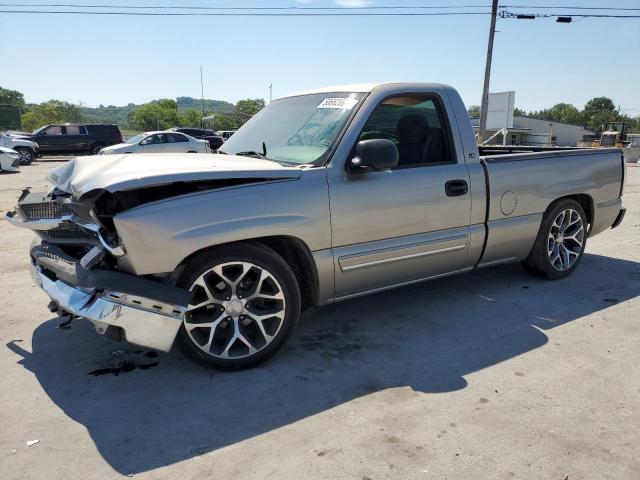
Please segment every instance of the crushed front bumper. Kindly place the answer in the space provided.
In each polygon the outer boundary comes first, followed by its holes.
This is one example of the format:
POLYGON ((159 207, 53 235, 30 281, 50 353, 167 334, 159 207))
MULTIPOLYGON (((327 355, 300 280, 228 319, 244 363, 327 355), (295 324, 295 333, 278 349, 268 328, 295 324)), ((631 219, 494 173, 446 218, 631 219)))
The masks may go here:
POLYGON ((98 333, 104 334, 114 330, 118 331, 125 340, 131 343, 164 351, 170 350, 181 325, 190 296, 185 290, 122 273, 96 269, 84 270, 78 262, 54 246, 34 245, 31 250, 33 279, 35 283, 45 291, 60 309, 74 316, 90 320, 95 326, 98 333), (118 290, 104 287, 119 286, 118 290))

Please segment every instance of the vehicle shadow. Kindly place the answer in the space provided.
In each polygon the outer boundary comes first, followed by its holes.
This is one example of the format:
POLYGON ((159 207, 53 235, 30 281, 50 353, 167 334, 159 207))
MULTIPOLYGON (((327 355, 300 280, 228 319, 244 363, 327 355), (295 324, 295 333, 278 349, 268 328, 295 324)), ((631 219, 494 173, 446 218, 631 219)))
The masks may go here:
MULTIPOLYGON (((32 338, 32 354, 21 348, 17 340, 6 345, 21 357, 20 364, 35 374, 47 394, 68 416, 85 426, 105 460, 119 473, 143 472, 197 456, 298 421, 359 397, 393 387, 408 387, 425 394, 453 391, 467 386, 464 376, 544 345, 549 340, 543 332, 640 295, 640 263, 594 255, 585 255, 581 266, 571 278, 556 282, 535 279, 522 271, 518 265, 510 265, 395 290, 315 310, 306 314, 288 346, 268 364, 252 370, 233 373, 216 372, 194 365, 177 353, 157 355, 94 334, 87 321, 74 322, 70 330, 57 329, 60 319, 53 319, 37 327, 32 338), (87 375, 100 367, 119 374, 87 375), (123 362, 113 359, 126 357, 130 367, 121 369, 123 362)), ((590 323, 607 321, 603 315, 590 318, 590 323)))

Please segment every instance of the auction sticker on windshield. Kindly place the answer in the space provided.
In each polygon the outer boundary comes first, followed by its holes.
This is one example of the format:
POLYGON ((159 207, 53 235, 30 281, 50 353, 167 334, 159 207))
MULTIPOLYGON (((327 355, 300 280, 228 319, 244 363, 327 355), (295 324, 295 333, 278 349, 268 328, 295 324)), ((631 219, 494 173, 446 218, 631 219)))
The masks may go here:
POLYGON ((317 108, 326 108, 345 109, 350 110, 358 103, 357 99, 349 97, 334 97, 330 98, 326 98, 319 104, 317 108))

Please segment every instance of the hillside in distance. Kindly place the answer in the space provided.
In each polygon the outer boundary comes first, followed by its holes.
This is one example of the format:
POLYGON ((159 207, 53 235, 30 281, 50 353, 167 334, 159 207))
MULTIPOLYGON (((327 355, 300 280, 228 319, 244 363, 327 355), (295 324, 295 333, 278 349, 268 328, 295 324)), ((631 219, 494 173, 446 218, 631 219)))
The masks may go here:
MULTIPOLYGON (((135 104, 131 103, 125 106, 117 106, 111 105, 107 106, 91 107, 81 106, 80 111, 86 122, 105 123, 114 123, 126 128, 129 126, 129 115, 135 110, 147 104, 135 104)), ((226 113, 234 111, 234 104, 222 100, 205 99, 204 104, 205 112, 210 113, 226 113)), ((178 110, 182 113, 190 109, 202 112, 202 100, 191 97, 178 97, 175 99, 178 106, 178 110)))

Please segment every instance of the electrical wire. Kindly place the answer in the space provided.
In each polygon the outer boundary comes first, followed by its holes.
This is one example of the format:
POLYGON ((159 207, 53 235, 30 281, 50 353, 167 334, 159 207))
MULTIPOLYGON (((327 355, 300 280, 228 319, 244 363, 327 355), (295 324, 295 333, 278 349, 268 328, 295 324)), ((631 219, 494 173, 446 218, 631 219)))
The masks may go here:
POLYGON ((433 16, 461 16, 490 15, 490 12, 391 12, 387 13, 357 12, 352 13, 336 12, 327 13, 321 12, 308 13, 262 12, 239 13, 233 12, 143 12, 121 11, 116 12, 112 11, 92 11, 70 10, 63 11, 57 10, 0 10, 0 13, 27 14, 58 14, 81 15, 99 15, 122 16, 183 16, 187 17, 200 16, 271 17, 334 17, 341 16, 345 17, 366 16, 378 16, 382 17, 395 16, 409 17, 410 16, 424 17, 433 16))
MULTIPOLYGON (((483 9, 488 6, 468 5, 392 6, 330 7, 285 6, 281 7, 250 7, 244 6, 226 7, 159 5, 148 5, 140 6, 95 4, 85 5, 74 3, 41 4, 29 3, 14 4, 0 3, 0 13, 11 14, 72 15, 175 17, 215 16, 236 17, 244 16, 257 17, 330 17, 347 16, 370 17, 430 17, 490 15, 490 11, 430 11, 435 10, 483 9), (50 10, 50 8, 63 8, 71 10, 50 10), (148 12, 152 9, 165 11, 148 12), (22 8, 33 8, 26 11, 22 8)), ((640 18, 640 14, 636 15, 616 13, 582 13, 607 10, 611 12, 636 11, 640 12, 640 8, 615 7, 552 6, 532 5, 499 5, 501 19, 518 19, 524 16, 538 18, 577 17, 583 20, 589 18, 635 19, 640 18), (568 12, 558 13, 513 13, 506 9, 529 10, 551 9, 574 10, 581 13, 568 12)))
POLYGON ((89 4, 89 5, 73 3, 41 4, 26 3, 12 4, 0 3, 0 7, 10 7, 31 8, 35 7, 42 8, 92 8, 115 9, 138 9, 142 10, 155 9, 205 10, 249 10, 253 11, 270 10, 307 10, 316 11, 329 10, 333 11, 346 10, 392 10, 415 9, 442 9, 475 8, 491 8, 491 5, 446 5, 414 6, 376 6, 346 7, 342 6, 332 7, 292 6, 266 7, 232 6, 228 7, 216 6, 160 5, 139 5, 89 4))

